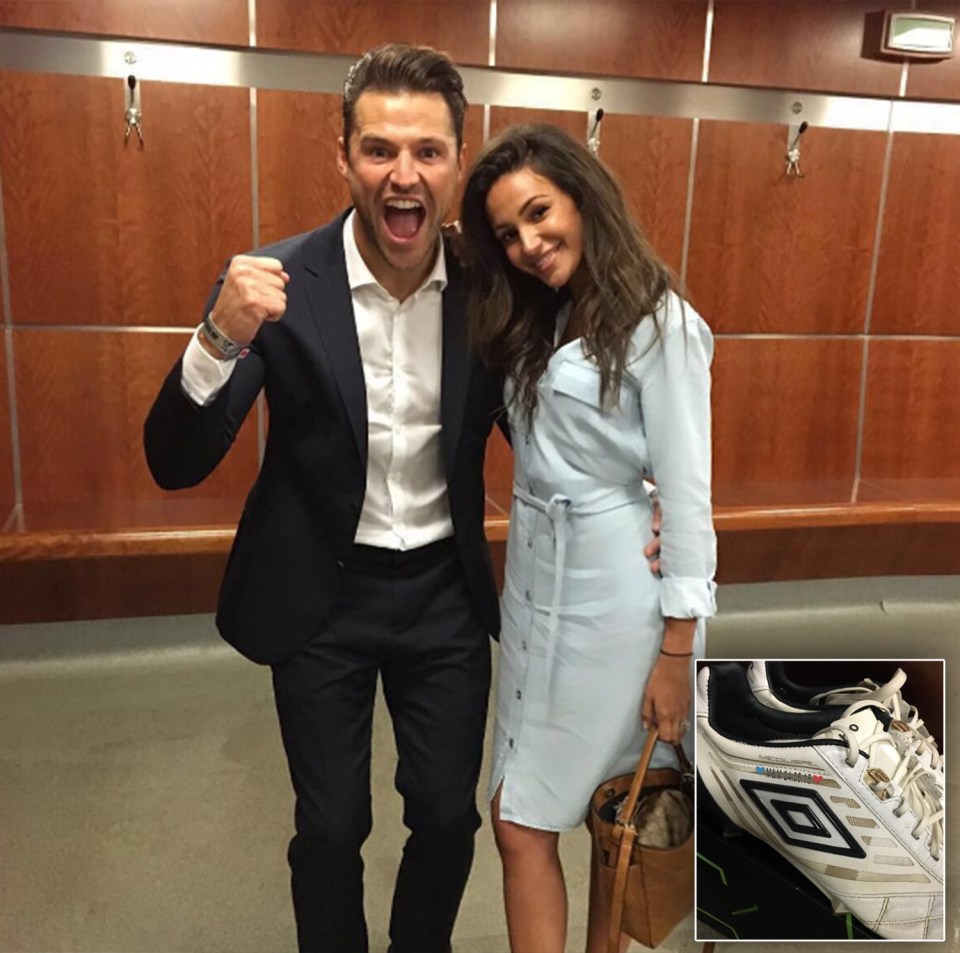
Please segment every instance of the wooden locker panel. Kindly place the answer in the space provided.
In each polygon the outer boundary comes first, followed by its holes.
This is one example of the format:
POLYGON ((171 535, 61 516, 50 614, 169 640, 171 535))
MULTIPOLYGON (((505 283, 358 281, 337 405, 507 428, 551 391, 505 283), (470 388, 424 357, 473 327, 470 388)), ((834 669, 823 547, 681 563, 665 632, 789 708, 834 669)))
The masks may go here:
POLYGON ((682 263, 683 236, 687 199, 693 121, 682 119, 612 114, 602 119, 600 156, 617 175, 634 215, 657 252, 679 276, 682 263))
POLYGON ((90 527, 98 529, 132 526, 214 525, 235 521, 258 468, 254 410, 250 414, 226 460, 201 486, 172 493, 157 488, 147 470, 142 443, 143 422, 166 374, 187 344, 187 334, 174 333, 19 330, 14 333, 23 489, 28 529, 90 527))
POLYGON ((345 208, 349 201, 347 186, 336 167, 337 140, 341 133, 340 97, 335 95, 267 90, 258 90, 257 110, 260 226, 259 245, 266 245, 285 237, 307 231, 325 223, 345 208))
MULTIPOLYGON (((609 114, 602 119, 600 157, 616 175, 631 210, 658 254, 679 274, 681 265, 692 126, 691 120, 614 114, 609 114)), ((587 136, 587 114, 577 112, 495 108, 491 110, 491 137, 513 123, 546 122, 559 126, 583 143, 587 136)))
POLYGON ((707 4, 703 2, 664 2, 658 0, 602 0, 499 0, 497 15, 496 66, 531 69, 549 72, 575 72, 663 79, 698 81, 702 72, 707 4))
POLYGON ((824 91, 896 97, 899 89, 901 67, 899 63, 863 58, 862 51, 866 15, 880 8, 892 11, 910 10, 910 3, 886 0, 881 4, 860 0, 797 0, 793 2, 742 0, 715 0, 709 80, 714 83, 824 91))
POLYGON ((960 316, 957 306, 960 293, 960 137, 948 135, 895 134, 885 208, 871 329, 875 333, 939 334, 960 335, 960 316))
POLYGON ((784 176, 788 131, 786 126, 704 121, 700 125, 687 281, 694 299, 715 330, 724 332, 857 333, 863 330, 881 186, 885 138, 883 133, 813 128, 804 133, 801 164, 804 178, 784 176))
POLYGON ((258 46, 342 54, 360 54, 373 47, 392 42, 401 42, 431 46, 445 52, 457 63, 487 65, 489 45, 489 0, 328 0, 309 2, 302 0, 257 0, 256 13, 258 46))
MULTIPOLYGON (((342 133, 341 99, 333 95, 260 90, 258 94, 258 145, 261 246, 323 225, 344 210, 351 202, 348 186, 336 166, 337 142, 342 133)), ((482 144, 483 112, 481 106, 468 107, 464 124, 464 141, 467 147, 467 168, 482 144)), ((457 218, 460 198, 458 193, 447 219, 457 218)))
POLYGON ((854 478, 862 344, 854 339, 718 339, 713 367, 713 460, 714 502, 720 506, 850 502, 854 478))
POLYGON ((44 323, 63 324, 122 323, 123 305, 120 211, 117 181, 121 159, 139 157, 123 155, 124 86, 121 80, 0 72, 0 169, 2 173, 12 320, 17 323, 44 323))
POLYGON ((4 333, 0 333, 0 532, 6 523, 15 500, 13 469, 12 439, 6 350, 4 340, 4 333))
POLYGON ((123 144, 124 85, 120 80, 7 73, 0 80, 0 160, 2 164, 13 321, 18 324, 175 326, 196 324, 213 283, 228 256, 253 245, 248 94, 246 90, 148 82, 142 89, 145 147, 141 149, 135 137, 123 144))
POLYGON ((244 89, 156 83, 146 85, 142 93, 146 142, 143 152, 128 152, 121 167, 121 228, 125 323, 131 325, 193 325, 198 323, 213 283, 229 257, 254 245, 250 159, 249 93, 244 89))
POLYGON ((246 45, 249 37, 247 0, 0 0, 0 25, 40 29, 215 44, 246 45))
POLYGON ((863 479, 892 488, 916 500, 957 499, 960 494, 960 445, 955 438, 960 419, 960 398, 957 383, 960 378, 960 341, 874 340, 869 345, 867 392, 861 470, 863 479))
MULTIPOLYGON (((911 61, 909 67, 906 93, 909 98, 960 100, 960 52, 955 50, 954 58, 937 61, 911 61)), ((960 0, 923 0, 916 6, 921 12, 953 17, 960 24, 960 0)), ((954 42, 956 46, 960 45, 960 26, 956 26, 955 31, 954 42)))

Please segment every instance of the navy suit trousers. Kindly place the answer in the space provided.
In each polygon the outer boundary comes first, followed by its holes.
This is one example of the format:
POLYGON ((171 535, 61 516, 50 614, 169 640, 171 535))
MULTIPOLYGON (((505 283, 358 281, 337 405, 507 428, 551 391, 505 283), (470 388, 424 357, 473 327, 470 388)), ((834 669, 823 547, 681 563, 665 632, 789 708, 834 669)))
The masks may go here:
POLYGON ((296 797, 295 832, 289 851, 299 948, 304 953, 368 953, 368 940, 363 908, 363 864, 359 849, 371 831, 370 761, 372 720, 378 673, 393 724, 398 756, 396 785, 404 801, 404 822, 410 831, 397 877, 390 923, 390 937, 393 953, 446 953, 473 857, 475 832, 481 824, 474 797, 481 761, 490 679, 490 639, 473 612, 461 563, 451 539, 405 553, 357 546, 344 569, 340 593, 320 632, 297 654, 273 666, 274 689, 282 736, 296 797))

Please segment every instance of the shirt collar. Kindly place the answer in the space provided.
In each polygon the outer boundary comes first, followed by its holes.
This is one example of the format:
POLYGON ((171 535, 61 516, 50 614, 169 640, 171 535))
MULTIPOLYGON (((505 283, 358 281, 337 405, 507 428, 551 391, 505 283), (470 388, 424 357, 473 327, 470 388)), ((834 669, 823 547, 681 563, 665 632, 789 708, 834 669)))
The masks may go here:
MULTIPOLYGON (((351 210, 343 224, 343 241, 348 282, 351 292, 364 287, 375 286, 385 291, 364 261, 356 242, 354 227, 355 210, 351 210)), ((433 267, 418 290, 434 287, 441 291, 445 289, 448 281, 445 259, 445 249, 442 239, 438 236, 439 249, 433 267)))

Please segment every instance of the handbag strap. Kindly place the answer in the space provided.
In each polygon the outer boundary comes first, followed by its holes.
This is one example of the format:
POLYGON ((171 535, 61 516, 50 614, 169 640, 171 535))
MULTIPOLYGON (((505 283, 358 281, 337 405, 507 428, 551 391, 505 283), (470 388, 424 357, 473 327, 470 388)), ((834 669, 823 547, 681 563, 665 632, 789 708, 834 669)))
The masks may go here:
MULTIPOLYGON (((636 769, 628 795, 617 811, 616 822, 626 827, 632 827, 632 820, 654 750, 656 742, 660 739, 655 725, 648 732, 646 742, 636 769)), ((693 774, 693 768, 681 744, 673 745, 679 763, 681 774, 693 774)))
POLYGON ((619 953, 620 935, 621 937, 627 879, 634 840, 637 834, 635 827, 631 825, 624 830, 620 843, 608 924, 607 953, 619 953))
MULTIPOLYGON (((633 822, 633 817, 658 737, 658 730, 654 726, 649 732, 626 799, 617 811, 615 830, 619 828, 621 832, 610 912, 607 946, 607 953, 618 953, 622 926, 627 879, 632 851, 637 832, 633 822)), ((692 766, 682 746, 676 743, 674 747, 682 773, 692 774, 692 766)))

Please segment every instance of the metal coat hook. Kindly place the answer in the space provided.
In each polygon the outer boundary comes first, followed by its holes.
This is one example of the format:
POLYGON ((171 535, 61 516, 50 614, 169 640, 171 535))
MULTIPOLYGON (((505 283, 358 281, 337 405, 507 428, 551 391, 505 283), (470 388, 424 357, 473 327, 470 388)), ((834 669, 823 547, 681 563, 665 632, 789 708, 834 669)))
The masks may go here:
POLYGON ((587 146, 596 156, 599 152, 600 142, 600 132, 601 122, 604 115, 604 111, 601 107, 593 114, 588 116, 588 133, 587 146))
POLYGON ((144 144, 144 138, 142 128, 142 112, 140 106, 140 92, 137 78, 132 74, 127 77, 126 83, 127 87, 126 98, 125 121, 126 125, 124 137, 124 143, 128 143, 132 130, 136 131, 141 148, 144 144))
POLYGON ((798 125, 788 127, 788 148, 786 154, 785 176, 804 177, 800 167, 800 138, 807 129, 809 125, 805 120, 798 125))

